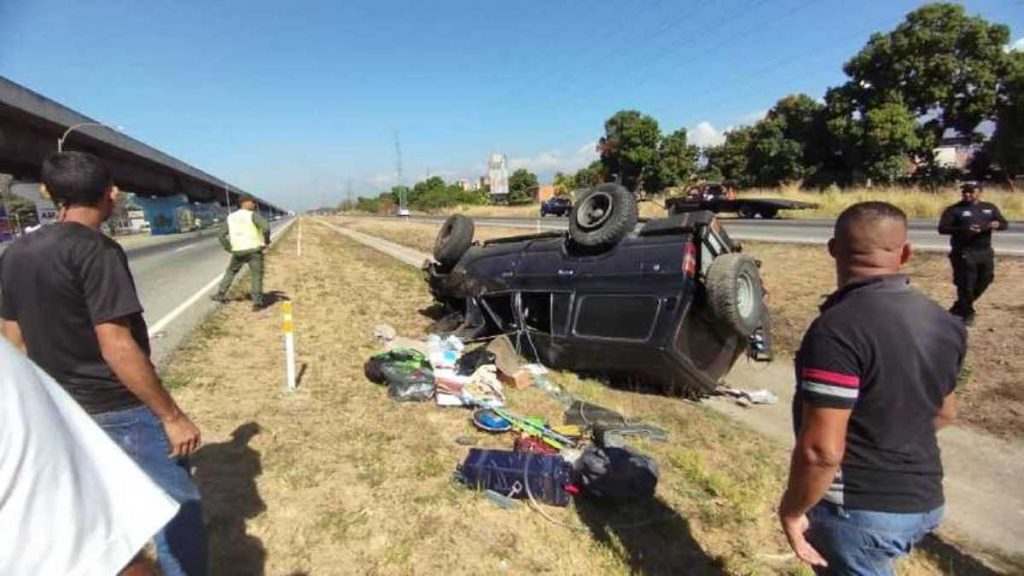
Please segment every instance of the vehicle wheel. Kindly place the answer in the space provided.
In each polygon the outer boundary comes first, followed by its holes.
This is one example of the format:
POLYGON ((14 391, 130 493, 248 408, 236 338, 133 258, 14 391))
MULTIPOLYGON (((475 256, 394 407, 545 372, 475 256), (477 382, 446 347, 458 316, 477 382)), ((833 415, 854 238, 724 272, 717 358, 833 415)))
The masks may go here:
POLYGON ((714 260, 708 272, 706 281, 709 303, 715 316, 737 333, 745 337, 750 335, 761 325, 763 313, 763 287, 758 268, 754 259, 744 254, 731 253, 722 255, 714 260))
POLYGON ((580 246, 593 248, 613 246, 635 228, 638 218, 638 210, 636 196, 622 186, 614 183, 604 183, 585 191, 569 212, 569 231, 571 239, 580 246))
POLYGON ((767 209, 762 209, 759 213, 762 219, 771 219, 776 217, 778 213, 778 209, 774 208, 765 208, 767 209))
POLYGON ((436 238, 433 251, 433 256, 441 265, 445 269, 451 269, 471 246, 474 233, 474 225, 472 220, 465 216, 456 214, 449 217, 443 224, 436 238))
POLYGON ((542 218, 544 218, 546 215, 546 213, 542 210, 541 209, 540 216, 542 218))
POLYGON ((740 218, 749 219, 753 219, 757 213, 751 207, 745 206, 741 206, 738 210, 738 214, 740 218))

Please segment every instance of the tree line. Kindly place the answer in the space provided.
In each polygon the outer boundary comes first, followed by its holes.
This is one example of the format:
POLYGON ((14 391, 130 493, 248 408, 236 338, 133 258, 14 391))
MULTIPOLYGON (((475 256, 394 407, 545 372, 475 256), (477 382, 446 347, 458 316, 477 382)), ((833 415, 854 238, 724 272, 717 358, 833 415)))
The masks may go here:
POLYGON ((967 15, 962 5, 936 3, 912 11, 893 31, 873 34, 865 46, 842 66, 848 81, 827 90, 821 102, 805 94, 789 94, 774 104, 759 122, 728 131, 722 144, 701 149, 689 144, 684 128, 663 136, 655 119, 635 110, 620 111, 607 120, 598 147, 600 160, 570 176, 558 175, 565 184, 576 188, 597 181, 616 179, 629 188, 656 194, 668 187, 682 185, 695 178, 731 180, 740 186, 774 186, 796 182, 808 187, 880 183, 889 184, 909 181, 938 184, 961 178, 1012 178, 1024 173, 1024 52, 1008 50, 1009 28, 967 15), (979 147, 966 170, 942 166, 933 152, 946 136, 979 147), (987 126, 994 127, 989 138, 981 130, 987 126))

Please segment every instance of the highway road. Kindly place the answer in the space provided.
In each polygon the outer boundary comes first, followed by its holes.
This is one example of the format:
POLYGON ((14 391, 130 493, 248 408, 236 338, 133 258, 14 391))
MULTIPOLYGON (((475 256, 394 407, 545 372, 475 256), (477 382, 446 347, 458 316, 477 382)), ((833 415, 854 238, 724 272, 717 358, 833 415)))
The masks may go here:
MULTIPOLYGON (((216 305, 208 297, 227 266, 229 255, 221 248, 214 231, 206 231, 202 235, 190 234, 175 240, 129 248, 126 252, 145 312, 144 316, 150 329, 153 361, 158 365, 167 357, 216 305)), ((282 220, 274 223, 272 228, 275 234, 282 232, 289 221, 282 220)))
MULTIPOLYGON (((833 222, 825 220, 787 220, 783 219, 761 220, 747 220, 723 218, 722 222, 731 237, 740 240, 824 245, 832 235, 833 222)), ((949 244, 948 237, 940 236, 936 229, 937 222, 932 221, 911 221, 908 238, 916 250, 928 252, 947 252, 949 244)), ((539 219, 519 218, 474 218, 475 225, 520 228, 526 230, 565 230, 569 224, 567 218, 548 217, 539 219)), ((993 233, 993 244, 998 255, 1024 256, 1024 223, 1011 222, 1009 230, 993 233)), ((414 216, 411 221, 441 223, 444 217, 414 216)))

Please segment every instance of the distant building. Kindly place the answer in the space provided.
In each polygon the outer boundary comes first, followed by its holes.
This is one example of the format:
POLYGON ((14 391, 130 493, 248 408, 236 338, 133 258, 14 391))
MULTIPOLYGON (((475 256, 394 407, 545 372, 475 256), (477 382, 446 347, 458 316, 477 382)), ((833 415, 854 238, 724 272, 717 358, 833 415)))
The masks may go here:
POLYGON ((460 179, 458 182, 459 186, 465 191, 475 191, 480 189, 480 183, 476 180, 464 179, 460 179))
POLYGON ((509 191, 508 184, 507 158, 502 154, 492 154, 488 162, 488 177, 490 185, 490 193, 492 200, 497 203, 507 203, 509 191))
POLYGON ((962 137, 953 137, 943 138, 940 142, 939 146, 933 149, 933 153, 936 165, 948 168, 953 168, 966 169, 974 155, 978 150, 978 145, 972 142, 970 138, 962 137))

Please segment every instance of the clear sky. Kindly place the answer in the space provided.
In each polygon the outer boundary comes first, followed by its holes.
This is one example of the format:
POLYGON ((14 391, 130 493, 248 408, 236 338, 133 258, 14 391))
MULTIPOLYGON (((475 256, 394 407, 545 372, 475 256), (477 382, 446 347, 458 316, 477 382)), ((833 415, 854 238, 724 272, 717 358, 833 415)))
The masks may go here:
MULTIPOLYGON (((827 87, 843 82, 842 63, 864 45, 871 32, 890 30, 920 3, 901 0, 644 0, 640 1, 522 0, 517 2, 377 0, 372 1, 192 0, 0 0, 0 74, 89 116, 122 127, 134 137, 254 193, 296 210, 343 200, 350 181, 355 194, 371 195, 395 184, 395 132, 400 136, 406 184, 432 174, 450 179, 481 176, 489 153, 506 153, 513 167, 526 166, 548 179, 555 170, 573 170, 590 161, 605 118, 621 108, 634 108, 655 115, 665 132, 685 126, 698 144, 716 143, 725 128, 753 121, 780 97, 799 90, 819 99, 827 87)), ((980 0, 966 3, 969 12, 1010 26, 1013 41, 1024 37, 1024 1, 980 0)))

